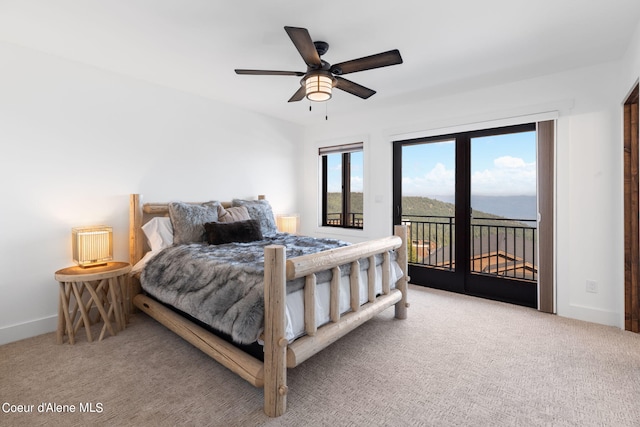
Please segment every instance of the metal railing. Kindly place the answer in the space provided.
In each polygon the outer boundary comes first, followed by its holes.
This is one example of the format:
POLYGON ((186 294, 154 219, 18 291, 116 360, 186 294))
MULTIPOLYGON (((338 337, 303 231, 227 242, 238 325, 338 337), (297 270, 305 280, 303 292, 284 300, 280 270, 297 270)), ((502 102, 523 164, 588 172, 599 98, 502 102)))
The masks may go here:
MULTIPOLYGON (((470 271, 476 273, 533 281, 537 281, 537 227, 527 224, 536 224, 535 220, 502 218, 472 218, 470 237, 470 271)), ((409 263, 448 270, 455 270, 455 218, 450 216, 417 215, 404 217, 402 223, 408 226, 408 243, 409 263)))
POLYGON ((342 213, 327 213, 326 225, 333 226, 339 226, 357 228, 363 228, 363 213, 353 212, 347 215, 347 222, 343 225, 343 218, 342 213))
POLYGON ((408 239, 408 254, 410 263, 424 265, 441 268, 449 270, 453 270, 454 266, 454 245, 453 245, 455 234, 455 218, 450 216, 422 215, 417 215, 403 218, 402 224, 407 225, 408 239))

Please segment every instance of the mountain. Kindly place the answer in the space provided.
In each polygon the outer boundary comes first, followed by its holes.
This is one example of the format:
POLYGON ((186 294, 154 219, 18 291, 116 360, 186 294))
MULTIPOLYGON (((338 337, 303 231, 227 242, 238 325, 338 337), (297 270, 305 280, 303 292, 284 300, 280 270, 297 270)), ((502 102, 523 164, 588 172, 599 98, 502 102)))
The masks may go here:
MULTIPOLYGON (((526 221, 508 221, 500 222, 501 225, 521 226, 525 224, 535 227, 535 220, 537 216, 536 196, 472 196, 472 205, 474 209, 473 216, 477 218, 512 218, 522 220, 532 220, 532 222, 526 221)), ((432 198, 420 196, 405 196, 403 200, 403 217, 409 217, 417 215, 425 215, 451 217, 455 216, 455 205, 448 200, 441 199, 453 198, 439 196, 432 198)), ((341 193, 328 193, 328 213, 341 213, 341 193)), ((355 191, 351 196, 351 211, 355 213, 363 213, 363 194, 355 191)))
MULTIPOLYGON (((328 193, 328 204, 327 213, 340 213, 342 210, 342 193, 336 193, 328 193)), ((351 192, 351 213, 363 213, 363 193, 359 192, 351 192)))
MULTIPOLYGON (((426 215, 432 216, 455 217, 455 204, 432 198, 417 196, 408 196, 403 198, 402 203, 402 209, 403 217, 420 216, 426 215)), ((492 213, 477 208, 477 205, 474 205, 473 216, 476 218, 514 218, 514 217, 492 213)), ((493 208, 491 204, 485 204, 494 212, 499 211, 493 208)), ((517 219, 522 219, 518 217, 517 219)))
MULTIPOLYGON (((476 212, 480 211, 490 213, 501 217, 535 221, 537 217, 537 201, 536 196, 474 196, 471 197, 471 203, 473 208, 476 212)), ((453 203, 455 197, 451 196, 435 196, 434 199, 449 203, 453 203)))

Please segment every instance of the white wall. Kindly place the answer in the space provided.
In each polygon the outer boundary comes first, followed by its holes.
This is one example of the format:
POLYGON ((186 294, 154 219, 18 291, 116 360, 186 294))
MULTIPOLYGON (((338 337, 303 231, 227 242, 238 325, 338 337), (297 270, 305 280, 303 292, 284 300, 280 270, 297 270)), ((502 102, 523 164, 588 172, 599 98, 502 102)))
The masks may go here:
POLYGON ((257 194, 266 194, 276 213, 298 211, 296 191, 290 186, 299 174, 296 168, 302 131, 296 126, 205 99, 143 82, 5 43, 0 43, 0 196, 2 203, 0 222, 0 269, 2 273, 0 307, 0 344, 54 330, 57 317, 58 291, 53 272, 71 264, 70 228, 74 226, 106 223, 114 227, 115 260, 128 260, 128 194, 141 192, 147 201, 230 199, 234 197, 255 198, 257 194))
POLYGON ((620 81, 620 91, 624 98, 628 95, 640 78, 640 22, 639 22, 633 35, 623 62, 623 77, 620 81))
POLYGON ((524 116, 556 111, 557 116, 556 226, 557 310, 559 315, 623 327, 623 260, 621 102, 619 87, 622 63, 615 62, 442 97, 434 97, 426 93, 413 95, 413 103, 389 102, 385 108, 367 112, 355 112, 348 116, 334 117, 306 130, 304 157, 304 208, 301 216, 303 232, 319 236, 329 234, 351 240, 358 240, 386 235, 392 230, 392 140, 421 135, 443 133, 469 127, 483 126, 487 123, 528 121, 524 116), (318 175, 317 146, 347 139, 365 139, 365 230, 339 232, 318 227, 318 175), (596 280, 600 291, 596 294, 588 294, 585 289, 586 280, 596 280))

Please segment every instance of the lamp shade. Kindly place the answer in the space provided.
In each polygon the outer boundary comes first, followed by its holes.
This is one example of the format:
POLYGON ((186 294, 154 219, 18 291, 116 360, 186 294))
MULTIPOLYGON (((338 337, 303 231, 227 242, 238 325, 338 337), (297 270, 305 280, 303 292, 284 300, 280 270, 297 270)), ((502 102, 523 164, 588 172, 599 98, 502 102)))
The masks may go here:
POLYGON ((276 220, 278 231, 285 233, 296 234, 298 226, 298 215, 281 215, 276 218, 276 220))
POLYGON ((306 78, 305 83, 306 97, 311 101, 326 101, 330 99, 332 95, 333 79, 328 76, 320 74, 315 74, 306 78))
POLYGON ((81 267, 88 267, 106 264, 113 259, 112 231, 112 227, 105 226, 80 227, 76 227, 72 228, 72 246, 73 260, 81 267))

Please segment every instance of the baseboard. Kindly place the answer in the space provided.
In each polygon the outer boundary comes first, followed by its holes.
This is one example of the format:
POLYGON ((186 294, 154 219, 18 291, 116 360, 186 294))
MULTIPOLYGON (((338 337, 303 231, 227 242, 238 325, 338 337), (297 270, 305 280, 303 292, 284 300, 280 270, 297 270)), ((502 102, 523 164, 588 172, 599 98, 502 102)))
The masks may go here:
POLYGON ((14 325, 12 325, 0 328, 0 345, 20 340, 51 332, 56 331, 58 317, 57 315, 53 315, 47 317, 14 325))
POLYGON ((620 328, 624 329, 624 317, 619 313, 581 305, 571 304, 567 310, 559 310, 558 315, 571 318, 620 328))

